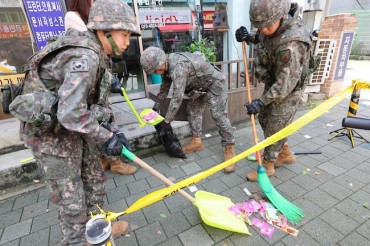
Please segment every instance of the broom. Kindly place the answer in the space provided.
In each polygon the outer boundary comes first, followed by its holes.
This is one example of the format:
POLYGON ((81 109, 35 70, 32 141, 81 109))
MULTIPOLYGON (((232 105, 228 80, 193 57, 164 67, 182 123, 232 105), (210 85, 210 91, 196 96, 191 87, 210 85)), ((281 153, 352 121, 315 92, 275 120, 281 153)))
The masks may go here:
MULTIPOLYGON (((265 169, 262 164, 260 152, 258 150, 256 153, 257 162, 258 160, 257 176, 260 186, 264 193, 271 202, 281 213, 285 215, 290 222, 294 224, 300 222, 303 216, 303 210, 293 204, 283 197, 273 186, 267 174, 265 169)), ((245 80, 247 89, 248 97, 248 101, 250 104, 252 100, 249 79, 248 66, 248 62, 246 52, 246 43, 244 40, 242 43, 243 54, 245 69, 245 80)), ((255 123, 255 118, 253 114, 251 114, 251 121, 253 133, 254 142, 257 146, 258 142, 257 133, 255 123)))

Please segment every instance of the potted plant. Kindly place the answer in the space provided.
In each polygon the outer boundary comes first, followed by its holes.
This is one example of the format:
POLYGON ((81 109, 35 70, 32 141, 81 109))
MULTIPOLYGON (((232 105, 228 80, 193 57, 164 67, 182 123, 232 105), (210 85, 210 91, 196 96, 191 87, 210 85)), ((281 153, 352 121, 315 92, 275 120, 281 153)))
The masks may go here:
POLYGON ((199 41, 194 41, 188 45, 187 46, 183 46, 183 50, 186 51, 193 53, 197 51, 202 53, 203 54, 204 54, 206 60, 210 62, 216 62, 217 58, 216 57, 216 50, 215 46, 214 41, 207 41, 206 39, 202 39, 199 41))

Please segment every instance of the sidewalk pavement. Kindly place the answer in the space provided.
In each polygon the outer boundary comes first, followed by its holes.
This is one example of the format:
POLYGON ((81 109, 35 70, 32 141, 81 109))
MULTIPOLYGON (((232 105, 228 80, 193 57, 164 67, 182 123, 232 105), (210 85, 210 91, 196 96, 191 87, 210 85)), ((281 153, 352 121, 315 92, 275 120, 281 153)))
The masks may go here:
MULTIPOLYGON (((131 223, 127 234, 115 240, 115 245, 142 246, 159 245, 163 246, 252 245, 370 245, 370 145, 363 140, 355 138, 354 149, 346 136, 337 137, 329 142, 330 132, 341 128, 341 121, 347 114, 349 102, 348 98, 289 137, 289 144, 294 151, 320 150, 323 154, 309 155, 298 155, 296 164, 283 166, 276 170, 276 174, 271 180, 275 188, 286 198, 304 210, 305 215, 301 222, 293 226, 300 230, 297 238, 277 229, 270 239, 262 235, 253 227, 249 227, 251 236, 231 232, 214 228, 203 223, 197 208, 179 194, 172 195, 143 209, 121 217, 131 223)), ((43 185, 35 189, 28 188, 28 192, 0 196, 0 245, 60 245, 61 236, 58 221, 57 207, 49 202, 47 190, 43 185)), ((166 153, 147 149, 147 153, 140 157, 158 171, 176 183, 203 170, 209 169, 223 161, 223 152, 217 132, 209 132, 209 137, 204 137, 205 150, 187 155, 188 159, 184 160, 169 157, 166 153)), ((117 212, 124 211, 138 199, 151 192, 165 187, 162 182, 140 167, 135 175, 123 176, 107 172, 108 182, 105 210, 117 212)), ((259 184, 245 181, 245 174, 256 168, 258 163, 244 159, 237 163, 236 171, 230 174, 219 172, 195 184, 196 188, 229 197, 235 204, 248 200, 243 188, 253 191, 261 192, 259 184)), ((236 125, 236 149, 239 154, 254 145, 252 131, 249 123, 236 125)), ((370 98, 361 97, 357 117, 370 118, 370 98)), ((370 140, 370 131, 356 130, 365 138, 370 140)), ((263 139, 262 129, 257 126, 259 139, 263 139)), ((296 118, 306 113, 309 109, 298 111, 296 118)), ((183 189, 193 195, 188 188, 183 189)))

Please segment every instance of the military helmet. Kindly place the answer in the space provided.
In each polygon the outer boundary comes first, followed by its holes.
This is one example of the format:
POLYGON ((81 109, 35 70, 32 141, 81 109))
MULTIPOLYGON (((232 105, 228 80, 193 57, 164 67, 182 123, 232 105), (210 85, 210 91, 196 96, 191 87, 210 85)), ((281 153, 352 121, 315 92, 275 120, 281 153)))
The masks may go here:
POLYGON ((140 30, 137 24, 135 15, 130 6, 120 0, 96 0, 92 6, 90 12, 87 26, 89 29, 96 30, 110 31, 111 30, 124 30, 129 31, 135 36, 140 36, 141 34, 140 30))
POLYGON ((281 19, 284 15, 288 14, 290 7, 290 0, 273 0, 275 1, 267 0, 252 0, 250 4, 250 8, 249 12, 250 18, 252 25, 258 28, 262 28, 267 27, 272 25, 281 19))
POLYGON ((144 50, 140 59, 140 64, 141 62, 142 67, 146 73, 151 74, 155 72, 156 70, 161 69, 163 68, 166 62, 166 57, 165 52, 161 49, 157 47, 148 47, 148 48, 144 50))

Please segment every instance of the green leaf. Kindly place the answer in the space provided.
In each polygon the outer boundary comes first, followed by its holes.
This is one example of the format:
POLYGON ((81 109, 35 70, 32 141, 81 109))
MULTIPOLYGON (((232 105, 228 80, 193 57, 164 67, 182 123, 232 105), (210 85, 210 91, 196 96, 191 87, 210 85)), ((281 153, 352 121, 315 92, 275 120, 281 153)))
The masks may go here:
POLYGON ((363 205, 364 208, 369 208, 369 203, 367 202, 366 201, 363 205))

